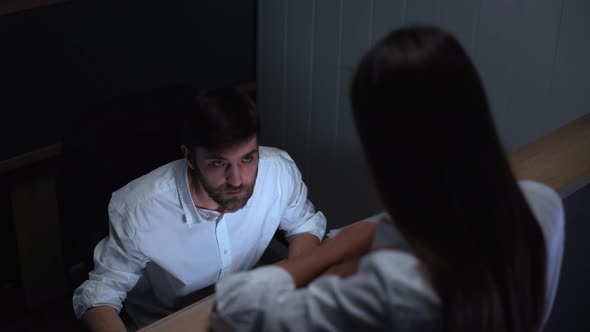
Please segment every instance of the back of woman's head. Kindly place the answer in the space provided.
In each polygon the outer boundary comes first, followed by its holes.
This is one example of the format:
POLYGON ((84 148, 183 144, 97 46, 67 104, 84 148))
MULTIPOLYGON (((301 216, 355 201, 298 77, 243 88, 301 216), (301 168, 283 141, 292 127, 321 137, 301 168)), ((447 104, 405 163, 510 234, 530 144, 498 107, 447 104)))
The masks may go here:
POLYGON ((392 32, 371 49, 363 58, 353 79, 351 94, 353 113, 365 152, 385 205, 399 228, 425 266, 434 285, 442 299, 442 315, 445 329, 456 331, 523 331, 536 329, 543 314, 545 255, 542 233, 517 185, 496 134, 484 89, 474 66, 457 40, 445 31, 432 27, 409 27, 392 32))

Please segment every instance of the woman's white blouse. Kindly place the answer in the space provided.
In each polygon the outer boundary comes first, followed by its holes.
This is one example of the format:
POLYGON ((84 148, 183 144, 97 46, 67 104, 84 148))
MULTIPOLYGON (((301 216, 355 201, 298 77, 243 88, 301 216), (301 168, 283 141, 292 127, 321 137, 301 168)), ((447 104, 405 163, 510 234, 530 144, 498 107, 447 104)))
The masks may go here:
MULTIPOLYGON (((374 243, 375 248, 396 246, 397 250, 377 250, 363 258, 356 274, 347 278, 328 276, 317 278, 305 288, 296 289, 290 274, 276 266, 261 267, 248 272, 237 273, 222 279, 216 285, 216 310, 210 314, 210 325, 217 330, 254 331, 374 331, 390 330, 401 331, 432 331, 440 329, 439 309, 440 299, 424 274, 418 261, 407 248, 405 243, 392 224, 380 222, 374 243)), ((561 199, 555 191, 545 185, 531 181, 519 181, 520 187, 540 224, 546 240, 547 256, 547 303, 546 318, 550 312, 557 286, 562 259, 564 236, 564 215, 561 199)))

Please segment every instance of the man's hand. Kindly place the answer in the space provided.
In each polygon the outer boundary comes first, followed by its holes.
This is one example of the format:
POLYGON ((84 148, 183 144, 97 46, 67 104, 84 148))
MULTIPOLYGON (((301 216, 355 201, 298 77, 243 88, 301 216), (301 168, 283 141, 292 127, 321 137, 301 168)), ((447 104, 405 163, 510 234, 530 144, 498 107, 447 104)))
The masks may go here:
POLYGON ((115 332, 119 331, 122 332, 126 332, 127 330, 124 324, 120 318, 116 310, 109 306, 97 306, 87 310, 82 319, 88 330, 92 332, 108 332, 106 331, 115 332))

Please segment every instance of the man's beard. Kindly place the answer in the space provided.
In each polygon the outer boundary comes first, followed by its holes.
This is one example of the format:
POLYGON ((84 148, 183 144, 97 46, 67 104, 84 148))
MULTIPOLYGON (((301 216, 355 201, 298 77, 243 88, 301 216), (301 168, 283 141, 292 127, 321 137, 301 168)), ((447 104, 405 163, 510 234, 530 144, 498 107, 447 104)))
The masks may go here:
POLYGON ((232 186, 227 183, 216 188, 211 187, 206 181, 199 170, 197 168, 195 172, 199 180, 201 185, 211 198, 225 210, 228 212, 234 212, 244 207, 252 195, 257 176, 257 170, 253 182, 248 184, 242 184, 237 187, 232 186), (240 194, 236 195, 228 195, 224 192, 231 191, 237 191, 240 190, 240 194))

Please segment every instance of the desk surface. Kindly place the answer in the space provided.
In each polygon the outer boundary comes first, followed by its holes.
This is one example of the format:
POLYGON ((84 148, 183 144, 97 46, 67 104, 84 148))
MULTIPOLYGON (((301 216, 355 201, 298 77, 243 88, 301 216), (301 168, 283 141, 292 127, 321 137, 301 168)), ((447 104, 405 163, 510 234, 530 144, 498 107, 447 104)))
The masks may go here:
POLYGON ((214 300, 214 294, 207 297, 187 307, 164 318, 138 331, 141 332, 157 332, 161 331, 172 332, 180 332, 184 331, 199 332, 203 332, 208 331, 208 321, 207 319, 209 312, 214 300))
POLYGON ((563 199, 590 182, 590 113, 559 128, 535 141, 512 152, 509 157, 517 178, 536 180, 546 184, 558 191, 563 199))
MULTIPOLYGON (((565 197, 590 182, 590 113, 511 153, 509 157, 517 178, 537 180, 552 187, 565 197)), ((148 331, 152 332, 161 331, 181 332, 186 331, 208 331, 208 325, 207 318, 215 296, 212 295, 155 323, 139 331, 148 331)))

